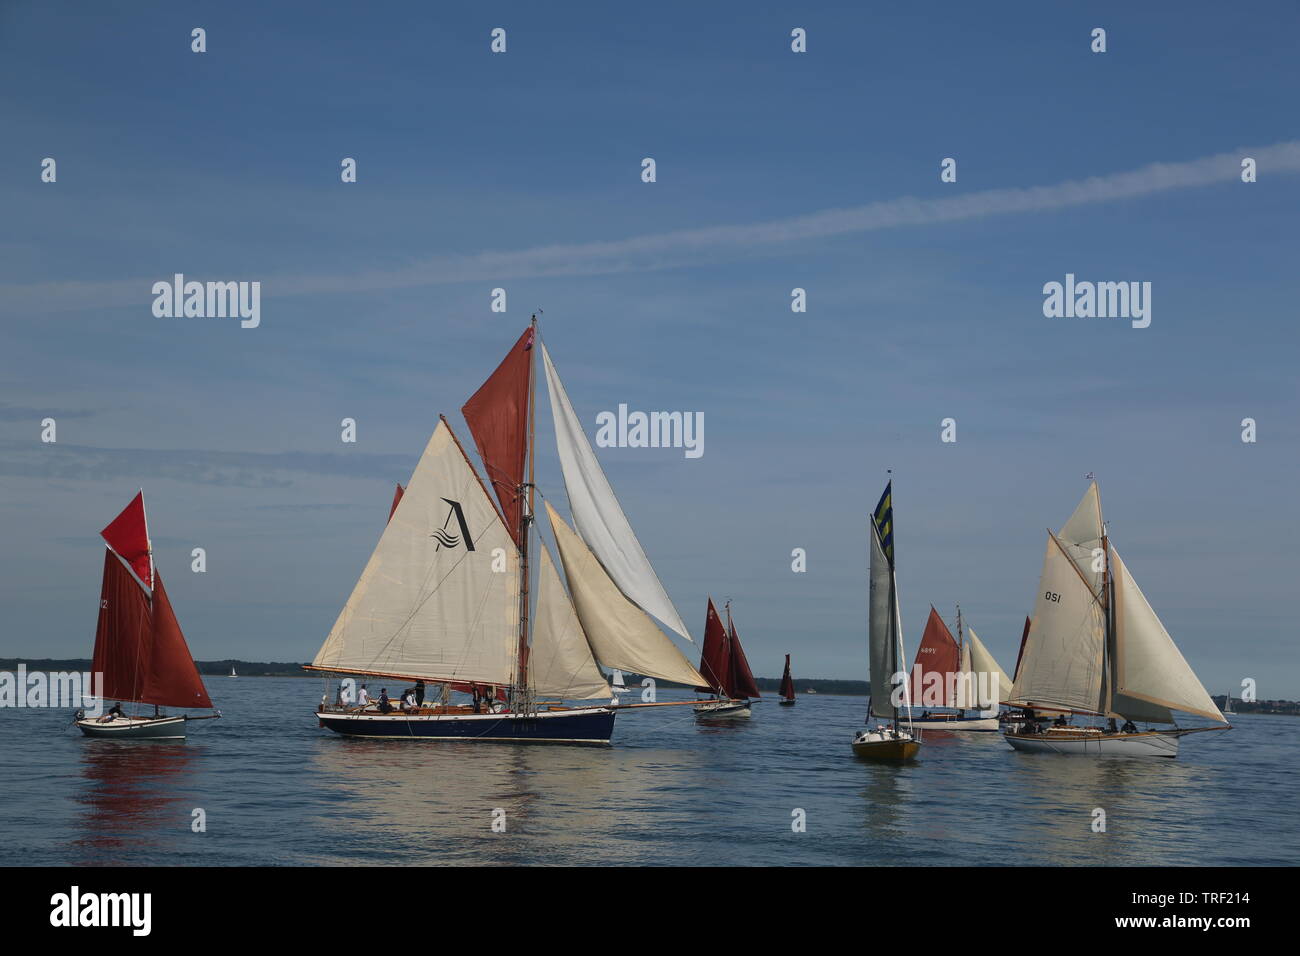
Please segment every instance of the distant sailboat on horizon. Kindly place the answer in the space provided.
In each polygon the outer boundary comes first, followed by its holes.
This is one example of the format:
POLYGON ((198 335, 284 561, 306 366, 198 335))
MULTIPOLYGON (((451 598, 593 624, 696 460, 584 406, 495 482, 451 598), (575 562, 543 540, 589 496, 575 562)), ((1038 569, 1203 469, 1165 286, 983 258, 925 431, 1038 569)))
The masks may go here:
POLYGON ((1003 736, 1018 751, 1092 755, 1176 757, 1182 735, 1230 727, 1152 609, 1111 542, 1102 517, 1098 487, 1094 480, 1066 525, 1056 535, 1049 530, 1035 611, 1008 704, 1025 708, 1031 715, 1043 710, 1060 714, 1052 727, 1041 731, 1032 719, 1003 736), (1173 711, 1185 712, 1215 720, 1217 726, 1177 728, 1173 711), (1068 714, 1107 718, 1107 727, 1069 725, 1068 714), (1176 724, 1172 730, 1137 730, 1137 720, 1149 724, 1176 724))
POLYGON ((791 672, 790 654, 785 654, 785 661, 784 670, 779 689, 780 700, 779 703, 783 706, 793 706, 796 702, 795 690, 791 672))
POLYGON ((127 714, 116 707, 99 717, 86 717, 83 710, 77 712, 76 724, 85 736, 123 740, 138 739, 185 738, 187 721, 220 717, 220 711, 202 717, 163 714, 159 707, 213 709, 153 560, 142 490, 101 533, 106 546, 96 634, 91 672, 102 676, 99 700, 153 705, 153 715, 127 714))

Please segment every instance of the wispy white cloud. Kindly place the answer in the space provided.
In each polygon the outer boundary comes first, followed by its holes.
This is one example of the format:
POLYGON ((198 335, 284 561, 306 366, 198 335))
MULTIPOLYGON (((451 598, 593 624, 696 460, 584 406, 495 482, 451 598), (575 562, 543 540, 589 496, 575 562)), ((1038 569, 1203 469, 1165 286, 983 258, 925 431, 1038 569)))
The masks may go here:
MULTIPOLYGON (((1245 148, 1189 161, 1154 163, 1128 171, 1040 186, 994 189, 941 198, 908 197, 754 223, 677 230, 613 240, 563 244, 453 256, 435 256, 395 270, 281 276, 262 279, 264 296, 391 290, 469 281, 543 277, 597 275, 660 269, 763 254, 783 245, 900 227, 929 225, 1001 215, 1037 213, 1148 196, 1162 192, 1240 180, 1242 157, 1255 158, 1262 176, 1300 172, 1300 141, 1288 141, 1265 147, 1245 148)), ((5 294, 11 306, 40 311, 140 302, 158 276, 102 282, 62 281, 9 286, 5 294)))

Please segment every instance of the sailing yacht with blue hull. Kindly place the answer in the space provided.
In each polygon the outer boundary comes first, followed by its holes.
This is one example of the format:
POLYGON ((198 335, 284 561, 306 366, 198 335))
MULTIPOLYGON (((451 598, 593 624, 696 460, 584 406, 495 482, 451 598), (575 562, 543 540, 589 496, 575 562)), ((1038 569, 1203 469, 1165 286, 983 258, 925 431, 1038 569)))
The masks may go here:
POLYGON ((379 738, 406 737, 439 740, 473 739, 487 741, 539 742, 604 745, 611 742, 616 714, 609 706, 566 710, 540 710, 534 714, 518 716, 509 714, 403 714, 397 717, 370 711, 348 715, 320 715, 322 724, 335 732, 351 736, 379 738))
POLYGON ((388 699, 353 701, 350 694, 326 695, 316 715, 322 727, 347 736, 404 739, 609 744, 617 711, 649 705, 618 703, 601 666, 693 686, 705 681, 649 614, 689 641, 690 637, 641 548, 594 455, 546 349, 542 348, 563 477, 577 531, 545 504, 568 589, 543 542, 534 540, 534 413, 536 318, 463 410, 488 477, 483 481, 444 417, 439 422, 405 490, 398 488, 386 527, 357 584, 309 670, 415 683, 421 692, 396 703, 388 699), (473 707, 449 703, 452 689, 474 693, 473 707), (437 702, 424 702, 424 685, 443 685, 437 702))

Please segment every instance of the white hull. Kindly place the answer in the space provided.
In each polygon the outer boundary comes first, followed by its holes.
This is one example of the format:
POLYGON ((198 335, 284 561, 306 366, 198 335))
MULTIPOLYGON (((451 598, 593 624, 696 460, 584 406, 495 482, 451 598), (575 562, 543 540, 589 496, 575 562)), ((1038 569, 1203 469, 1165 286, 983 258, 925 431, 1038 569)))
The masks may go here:
POLYGON ((922 717, 912 717, 912 724, 916 727, 931 731, 995 732, 1001 728, 997 717, 985 718, 956 718, 932 717, 928 718, 922 717))
POLYGON ((1009 745, 1019 751, 1033 753, 1051 753, 1073 755, 1139 757, 1177 757, 1180 733, 1150 732, 1131 734, 1111 734, 1050 731, 1042 734, 1023 735, 1008 732, 1005 737, 1009 745))
POLYGON ((748 718, 752 716, 751 709, 749 702, 729 701, 707 701, 694 705, 693 710, 696 716, 712 719, 717 718, 748 718))
POLYGON ((186 718, 182 716, 154 718, 118 718, 104 723, 95 717, 76 721, 76 725, 86 736, 107 739, 183 739, 186 735, 186 718))

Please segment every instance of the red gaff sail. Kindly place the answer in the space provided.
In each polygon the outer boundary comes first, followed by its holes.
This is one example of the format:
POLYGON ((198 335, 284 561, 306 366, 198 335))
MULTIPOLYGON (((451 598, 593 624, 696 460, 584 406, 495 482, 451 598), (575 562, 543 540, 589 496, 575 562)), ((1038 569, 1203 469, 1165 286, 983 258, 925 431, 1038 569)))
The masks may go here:
POLYGON ((912 674, 912 706, 955 706, 954 698, 955 682, 952 677, 960 672, 960 655, 957 643, 937 612, 932 606, 917 654, 912 674))
POLYGON ((150 704, 194 708, 211 708, 212 705, 169 601, 161 577, 155 573, 155 585, 152 603, 152 649, 140 701, 150 704))
POLYGON ((92 674, 102 674, 101 696, 106 699, 137 701, 142 690, 145 665, 150 659, 152 640, 151 612, 148 599, 136 579, 112 550, 106 549, 98 619, 92 666, 92 674))
POLYGON ((709 599, 699 672, 710 682, 708 688, 697 688, 701 690, 708 690, 723 696, 730 696, 729 684, 732 673, 730 643, 726 630, 711 599, 709 599))
POLYGON ((736 698, 757 698, 761 696, 737 635, 733 622, 730 629, 731 673, 729 696, 736 698))
POLYGON ((506 526, 518 544, 522 544, 520 522, 522 507, 520 487, 523 483, 527 449, 528 412, 533 330, 530 326, 520 337, 498 367, 461 409, 468 424, 486 469, 487 477, 499 500, 506 526))
POLYGON ((785 666, 779 689, 779 694, 783 699, 792 700, 795 698, 795 694, 793 682, 791 674, 790 655, 788 653, 785 657, 785 666))
POLYGON ((142 490, 115 519, 101 531, 101 535, 110 548, 124 559, 147 588, 153 588, 152 564, 142 490))
POLYGON ((404 493, 403 486, 397 483, 388 519, 390 521, 398 506, 404 493))

